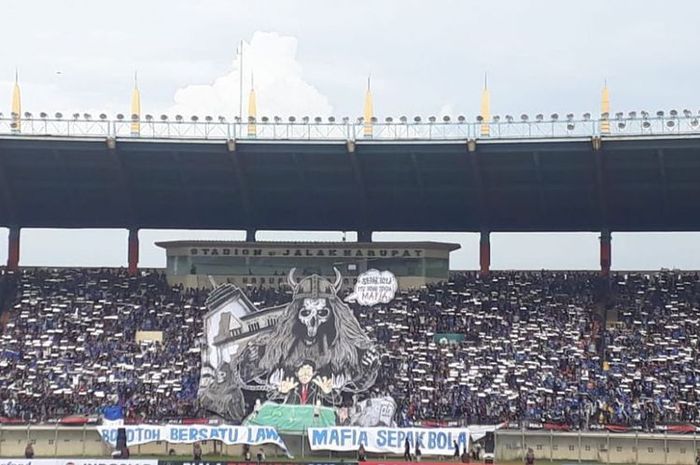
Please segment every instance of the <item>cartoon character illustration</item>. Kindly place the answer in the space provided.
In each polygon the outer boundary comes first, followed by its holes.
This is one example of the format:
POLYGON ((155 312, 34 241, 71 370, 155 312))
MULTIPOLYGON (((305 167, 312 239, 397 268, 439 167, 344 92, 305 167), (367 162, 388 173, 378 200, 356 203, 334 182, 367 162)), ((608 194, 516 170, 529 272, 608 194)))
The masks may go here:
POLYGON ((293 372, 306 361, 314 360, 314 372, 327 373, 324 386, 332 386, 334 390, 351 393, 364 391, 374 384, 378 370, 378 357, 373 344, 362 330, 349 307, 337 295, 342 279, 337 269, 334 283, 318 275, 311 275, 298 282, 294 279, 295 268, 289 272, 288 281, 293 290, 293 297, 272 331, 247 345, 238 358, 242 379, 248 384, 271 385, 269 376, 281 368, 285 374, 293 372))
POLYGON ((334 282, 314 273, 297 281, 294 268, 288 273, 288 282, 293 292, 291 301, 285 306, 276 307, 279 316, 274 326, 250 338, 247 343, 240 343, 229 329, 235 327, 234 321, 223 315, 220 310, 226 305, 247 319, 257 311, 238 289, 227 291, 231 298, 218 298, 212 302, 227 302, 210 308, 211 321, 205 317, 205 335, 209 335, 202 352, 203 366, 199 395, 203 406, 229 420, 242 420, 246 415, 242 398, 250 405, 261 399, 267 400, 254 416, 266 409, 269 402, 285 405, 336 407, 353 396, 367 392, 374 384, 379 371, 379 357, 372 342, 362 329, 352 311, 338 295, 343 278, 336 269, 334 282), (239 304, 240 308, 231 303, 234 297, 239 304), (227 349, 228 345, 235 346, 235 350, 227 349))

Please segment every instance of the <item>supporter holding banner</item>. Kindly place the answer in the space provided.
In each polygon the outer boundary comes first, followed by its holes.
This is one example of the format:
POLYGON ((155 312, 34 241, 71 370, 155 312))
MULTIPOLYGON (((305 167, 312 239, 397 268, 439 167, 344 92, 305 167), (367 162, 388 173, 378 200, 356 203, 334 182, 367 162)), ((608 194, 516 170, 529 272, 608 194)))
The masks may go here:
POLYGON ((482 436, 488 431, 494 431, 497 426, 479 426, 477 430, 473 432, 468 428, 388 428, 374 427, 370 428, 352 427, 308 428, 309 443, 311 450, 356 451, 362 444, 367 452, 380 453, 402 454, 407 440, 411 450, 415 450, 417 444, 423 455, 440 456, 450 456, 454 454, 455 441, 462 450, 469 447, 470 435, 477 439, 482 436))
MULTIPOLYGON (((208 425, 166 425, 162 426, 142 424, 144 425, 129 425, 122 427, 126 430, 127 440, 127 446, 133 446, 158 441, 166 441, 173 444, 192 443, 210 440, 218 440, 228 445, 245 444, 253 446, 268 444, 274 444, 287 452, 287 447, 275 428, 254 426, 208 425)), ((104 442, 114 447, 117 440, 118 428, 109 426, 97 426, 98 431, 104 442)))

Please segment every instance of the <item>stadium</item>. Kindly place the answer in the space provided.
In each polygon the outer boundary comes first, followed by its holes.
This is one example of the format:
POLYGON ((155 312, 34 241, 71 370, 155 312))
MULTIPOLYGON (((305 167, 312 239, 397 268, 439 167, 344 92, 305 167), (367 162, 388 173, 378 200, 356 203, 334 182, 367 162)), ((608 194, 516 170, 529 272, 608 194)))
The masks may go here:
POLYGON ((15 74, 9 111, 0 114, 0 227, 8 229, 7 264, 0 269, 0 465, 146 465, 280 463, 330 464, 479 463, 700 464, 700 274, 693 270, 615 270, 612 239, 620 232, 700 232, 700 113, 689 110, 614 112, 606 83, 594 113, 494 115, 485 82, 477 116, 377 117, 369 81, 359 118, 259 115, 253 83, 237 117, 142 112, 140 89, 135 81, 128 114, 34 113, 24 110, 19 78, 15 74), (597 233, 596 270, 496 270, 491 265, 491 234, 516 233, 597 233), (115 229, 128 231, 125 267, 25 266, 21 236, 32 229, 115 229), (246 240, 188 239, 155 241, 166 265, 155 270, 139 263, 144 230, 244 231, 246 240), (463 246, 437 239, 443 232, 478 233, 478 268, 465 270, 454 266, 454 254, 463 246), (260 240, 269 231, 343 231, 343 241, 260 240), (437 235, 431 240, 377 240, 386 231, 437 235))

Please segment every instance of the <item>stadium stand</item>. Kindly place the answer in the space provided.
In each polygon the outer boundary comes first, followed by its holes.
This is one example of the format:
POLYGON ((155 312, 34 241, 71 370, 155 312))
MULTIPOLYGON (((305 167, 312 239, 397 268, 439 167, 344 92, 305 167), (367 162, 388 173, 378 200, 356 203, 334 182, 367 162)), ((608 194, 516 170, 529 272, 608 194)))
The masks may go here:
MULTIPOLYGON (((382 371, 373 391, 393 396, 398 405, 398 425, 519 423, 524 425, 550 423, 565 429, 591 429, 608 424, 649 430, 659 423, 699 422, 700 364, 698 341, 700 334, 700 287, 698 274, 674 272, 612 274, 607 300, 600 297, 598 273, 536 272, 494 272, 485 278, 476 273, 456 273, 449 281, 398 294, 390 304, 354 309, 360 322, 382 350, 382 371)), ((106 400, 118 395, 130 421, 160 421, 202 417, 196 401, 200 361, 198 348, 207 291, 169 286, 160 272, 142 271, 138 277, 129 277, 124 269, 24 269, 16 279, 16 296, 0 338, 0 420, 49 421, 72 415, 96 416, 106 400), (162 342, 136 341, 137 331, 162 331, 162 342)), ((275 289, 248 288, 246 292, 259 309, 289 301, 289 294, 275 289)))

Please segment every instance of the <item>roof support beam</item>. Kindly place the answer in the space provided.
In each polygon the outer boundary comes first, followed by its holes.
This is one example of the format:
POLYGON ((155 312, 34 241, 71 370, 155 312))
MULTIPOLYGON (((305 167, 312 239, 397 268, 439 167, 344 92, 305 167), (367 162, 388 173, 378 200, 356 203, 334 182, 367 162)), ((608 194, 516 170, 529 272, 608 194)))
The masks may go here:
POLYGON ((480 231, 490 231, 490 204, 487 191, 487 187, 484 178, 481 157, 477 150, 476 142, 472 140, 467 142, 467 149, 466 156, 463 163, 465 166, 465 171, 469 171, 475 188, 477 201, 477 214, 479 219, 480 231))
POLYGON ((350 162, 357 191, 358 207, 358 212, 357 212, 359 224, 357 226, 358 231, 369 231, 368 204, 366 187, 359 161, 356 154, 356 146, 354 141, 347 141, 347 151, 350 162))
POLYGON ((113 194, 120 198, 128 219, 129 225, 133 227, 137 225, 138 220, 134 206, 133 197, 133 186, 126 168, 123 154, 118 152, 116 146, 116 141, 109 139, 107 144, 108 158, 117 177, 119 186, 119 190, 113 194))
POLYGON ((0 157, 0 204, 7 215, 7 217, 3 223, 12 226, 18 226, 17 209, 15 201, 15 197, 9 182, 9 176, 7 175, 6 168, 3 162, 4 157, 0 157))
POLYGON ((600 138, 593 138, 592 143, 595 172, 596 190, 599 215, 599 221, 601 229, 609 229, 609 213, 607 164, 602 149, 602 143, 600 138))
POLYGON ((254 229, 252 208, 250 200, 250 193, 248 184, 244 172, 244 166, 239 154, 236 149, 236 145, 235 140, 229 140, 227 143, 227 155, 238 187, 238 191, 243 208, 244 221, 247 226, 246 230, 254 229))
POLYGON ((668 218, 669 205, 668 194, 668 186, 665 157, 664 149, 657 149, 657 156, 659 175, 660 187, 662 195, 662 210, 661 215, 665 222, 668 218))
POLYGON ((543 186, 543 178, 541 168, 540 156, 539 152, 534 151, 532 155, 535 170, 536 180, 537 181, 536 186, 538 194, 538 209, 541 220, 546 220, 546 199, 543 186))

